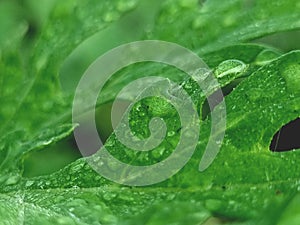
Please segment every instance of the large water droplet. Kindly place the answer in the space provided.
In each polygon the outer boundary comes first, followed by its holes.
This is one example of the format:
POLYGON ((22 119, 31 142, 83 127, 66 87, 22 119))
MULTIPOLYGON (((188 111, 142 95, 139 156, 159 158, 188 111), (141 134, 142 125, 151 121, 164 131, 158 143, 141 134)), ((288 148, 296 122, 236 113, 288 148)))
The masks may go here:
POLYGON ((107 191, 109 192, 105 192, 103 196, 104 200, 105 200, 109 201, 113 199, 118 195, 115 193, 111 192, 107 191))
POLYGON ((104 22, 112 22, 116 20, 117 18, 118 20, 119 14, 115 12, 108 12, 104 14, 102 19, 103 19, 104 22))
POLYGON ((269 49, 265 49, 267 50, 264 50, 257 55, 255 62, 255 64, 262 66, 268 63, 274 59, 280 56, 281 55, 277 52, 269 49))
POLYGON ((34 181, 30 181, 30 180, 26 182, 25 186, 28 187, 32 186, 34 183, 34 181))
POLYGON ((165 147, 163 146, 161 146, 153 150, 151 154, 152 154, 152 155, 155 159, 159 159, 164 153, 165 151, 165 147))
POLYGON ((5 183, 7 185, 13 185, 17 183, 19 183, 17 182, 21 179, 20 178, 19 176, 12 176, 8 178, 5 183))
POLYGON ((214 211, 219 210, 223 206, 221 201, 216 199, 209 199, 205 201, 205 205, 207 209, 214 211))
POLYGON ((243 62, 239 60, 233 59, 228 60, 224 61, 218 65, 214 71, 216 77, 219 78, 231 77, 236 75, 236 74, 245 72, 247 68, 247 65, 243 62))
POLYGON ((169 131, 167 134, 168 137, 171 137, 175 135, 175 131, 169 131))
POLYGON ((230 15, 231 16, 228 16, 223 19, 223 23, 225 27, 229 27, 235 24, 235 22, 236 24, 238 20, 234 16, 230 15))
POLYGON ((134 8, 134 6, 135 8, 137 4, 137 0, 131 0, 123 1, 125 0, 120 0, 117 4, 117 10, 121 12, 125 12, 130 10, 134 8))
POLYGON ((76 173, 81 171, 82 170, 84 165, 82 164, 84 163, 80 163, 80 164, 75 165, 70 168, 70 172, 72 173, 76 173))
POLYGON ((283 66, 280 68, 282 77, 285 79, 286 84, 288 91, 294 94, 300 95, 300 64, 293 63, 286 66, 283 66))
POLYGON ((186 8, 190 8, 194 7, 198 4, 198 0, 180 0, 179 3, 181 7, 186 8))

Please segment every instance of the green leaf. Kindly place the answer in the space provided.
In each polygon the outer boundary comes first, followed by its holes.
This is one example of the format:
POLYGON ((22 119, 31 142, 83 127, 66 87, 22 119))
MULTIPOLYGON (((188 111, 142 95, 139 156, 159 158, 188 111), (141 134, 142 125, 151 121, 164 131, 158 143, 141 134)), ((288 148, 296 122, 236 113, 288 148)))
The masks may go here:
POLYGON ((284 205, 285 207, 280 210, 282 210, 279 215, 281 215, 278 225, 284 224, 289 224, 294 225, 298 224, 300 217, 299 207, 300 198, 299 194, 297 194, 287 203, 289 204, 284 205))
POLYGON ((172 201, 174 202, 161 203, 149 208, 145 213, 143 213, 137 217, 126 222, 123 224, 132 224, 130 225, 139 224, 157 225, 170 224, 188 224, 192 225, 201 224, 211 217, 210 213, 198 202, 185 201, 172 201))
POLYGON ((276 32, 298 29, 300 28, 299 4, 295 0, 290 1, 278 0, 271 3, 265 0, 259 1, 249 1, 231 0, 221 3, 217 0, 206 1, 203 5, 197 1, 176 0, 175 4, 173 0, 169 0, 164 2, 162 11, 158 19, 158 23, 148 37, 149 39, 157 38, 182 44, 184 46, 192 48, 199 48, 203 53, 217 49, 235 43, 248 41, 269 34, 276 32), (178 23, 174 21, 183 21, 178 23))
POLYGON ((22 164, 22 160, 28 152, 32 153, 33 152, 51 145, 68 136, 72 133, 75 127, 74 125, 69 125, 65 125, 53 128, 50 130, 45 130, 41 133, 34 137, 29 137, 34 139, 28 142, 28 135, 21 130, 13 132, 8 134, 0 140, 1 145, 0 146, 1 157, 0 166, 1 171, 0 174, 0 187, 10 185, 14 185, 20 180, 21 176, 22 164))
MULTIPOLYGON (((164 182, 147 187, 135 188, 118 185, 100 176, 87 164, 86 159, 80 159, 52 175, 33 178, 22 177, 24 156, 70 136, 75 126, 70 121, 72 96, 66 96, 59 83, 58 73, 64 61, 73 50, 88 37, 114 24, 121 22, 124 15, 135 9, 141 1, 77 1, 67 0, 57 5, 45 25, 28 58, 18 47, 27 27, 24 21, 12 19, 11 37, 0 35, 0 98, 1 102, 0 149, 0 218, 3 224, 157 224, 161 223, 190 224, 202 223, 209 218, 218 217, 230 222, 255 224, 262 221, 273 225, 271 210, 285 211, 279 221, 283 223, 293 223, 297 218, 298 213, 292 213, 298 201, 299 183, 299 151, 280 153, 271 153, 268 148, 273 134, 283 125, 300 116, 299 99, 300 54, 298 50, 277 58, 280 54, 277 50, 261 46, 239 44, 271 33, 299 29, 299 4, 295 1, 258 2, 231 0, 221 4, 216 0, 208 1, 203 5, 193 0, 164 1, 137 31, 138 35, 133 35, 132 39, 159 39, 176 42, 197 51, 212 69, 222 87, 233 83, 238 78, 243 81, 225 99, 227 110, 227 126, 225 139, 220 152, 213 164, 203 173, 198 172, 198 166, 210 133, 210 115, 202 124, 199 144, 193 158, 180 172, 164 182), (283 206, 290 204, 286 212, 283 206)), ((156 115, 166 119, 170 134, 159 148, 145 154, 139 155, 122 146, 113 133, 105 145, 117 158, 139 164, 155 162, 170 155, 179 138, 179 121, 171 122, 177 114, 171 106, 160 100, 149 98, 140 103, 151 106, 143 116, 133 111, 131 117, 131 128, 144 138, 148 131, 146 124, 139 124, 156 115)), ((181 84, 194 100, 200 112, 206 98, 195 82, 176 69, 146 63, 139 65, 133 65, 119 72, 107 84, 99 104, 112 101, 119 90, 133 79, 147 75, 145 71, 172 79, 181 84)), ((98 160, 97 155, 88 158, 98 160)))
MULTIPOLYGON (((18 92, 23 94, 19 95, 13 95, 14 99, 9 101, 15 106, 10 108, 10 112, 5 114, 5 121, 1 124, 0 131, 2 133, 8 129, 14 129, 14 126, 25 127, 35 132, 44 125, 55 120, 56 114, 63 114, 66 110, 70 110, 69 107, 71 102, 70 98, 65 101, 66 97, 62 95, 57 75, 60 67, 65 59, 72 50, 84 40, 97 32, 106 28, 108 24, 118 19, 125 12, 117 10, 117 1, 104 2, 100 4, 96 1, 64 1, 64 3, 58 4, 51 15, 40 36, 31 55, 30 59, 25 61, 26 64, 24 69, 19 69, 22 73, 22 80, 14 79, 14 82, 22 87, 18 92), (35 119, 29 123, 28 116, 35 114, 35 119), (109 20, 105 17, 111 17, 109 20)), ((13 67, 20 68, 22 65, 13 67)), ((12 63, 8 62, 8 66, 12 63)), ((133 3, 132 7, 136 6, 133 3)), ((6 83, 1 84, 6 86, 6 83)))
POLYGON ((14 48, 20 45, 20 43, 25 34, 27 30, 28 25, 27 22, 24 17, 24 13, 21 9, 20 6, 13 1, 9 1, 5 0, 0 2, 0 51, 9 49, 14 48))
MULTIPOLYGON (((273 153, 269 151, 268 147, 273 134, 284 124, 300 116, 299 100, 300 96, 298 90, 289 85, 298 81, 298 76, 290 76, 290 74, 299 74, 300 51, 296 51, 285 55, 259 69, 243 82, 230 94, 225 98, 227 109, 227 127, 225 139, 220 152, 213 164, 203 174, 198 171, 199 160, 204 151, 210 128, 210 119, 208 118, 202 128, 202 138, 192 159, 180 172, 164 182, 148 187, 135 188, 123 187, 98 176, 82 158, 62 170, 47 177, 25 179, 16 186, 5 189, 10 193, 19 190, 24 190, 26 203, 35 205, 36 212, 32 213, 32 220, 42 210, 52 211, 44 218, 51 218, 59 212, 63 216, 67 216, 71 209, 73 217, 83 224, 98 219, 94 216, 94 207, 100 207, 98 211, 103 213, 101 219, 107 216, 112 220, 105 222, 109 225, 111 221, 121 221, 130 214, 132 219, 147 218, 147 205, 158 205, 160 211, 152 218, 148 224, 168 212, 169 204, 176 204, 176 210, 184 210, 185 202, 192 201, 200 207, 204 217, 196 217, 199 221, 204 220, 210 215, 218 215, 236 221, 258 221, 265 216, 265 212, 272 203, 273 208, 280 207, 285 201, 291 197, 293 191, 297 191, 300 181, 298 177, 299 151, 294 151, 282 153, 273 153), (139 213, 146 216, 139 217, 139 213)), ((113 135, 106 143, 111 149, 119 147, 113 135)), ((193 221, 193 207, 188 210, 187 220, 193 221)), ((124 154, 122 149, 118 149, 120 156, 124 154)), ((179 224, 185 224, 184 218, 179 224)), ((153 105, 161 103, 153 101, 153 105)), ((91 157, 97 160, 97 155, 91 157)))
MULTIPOLYGON (((259 68, 262 64, 279 56, 278 51, 265 46, 246 44, 234 45, 206 54, 197 53, 212 70, 218 67, 221 63, 228 62, 227 60, 237 60, 246 65, 245 68, 241 71, 235 73, 227 78, 218 79, 221 87, 225 86, 238 78, 247 76, 259 68), (265 52, 273 53, 273 55, 264 56, 265 52)), ((185 74, 171 67, 153 63, 141 63, 139 64, 129 66, 113 75, 113 76, 105 85, 102 92, 98 98, 98 103, 99 105, 113 100, 121 90, 124 87, 133 80, 143 77, 150 76, 157 76, 157 75, 168 78, 178 83, 182 83, 182 81, 187 79, 185 74)), ((229 67, 222 70, 228 71, 229 67)), ((218 78, 217 74, 214 75, 218 78)))
MULTIPOLYGON (((71 97, 63 95, 58 80, 58 74, 59 68, 65 59, 78 44, 91 35, 101 30, 105 29, 107 25, 116 20, 128 10, 136 6, 133 4, 125 10, 118 10, 118 1, 101 4, 95 4, 99 1, 66 1, 61 4, 57 4, 55 8, 30 54, 32 56, 27 59, 27 53, 23 55, 18 47, 21 44, 14 40, 15 45, 12 49, 8 48, 0 52, 0 83, 1 87, 0 92, 0 99, 2 104, 0 110, 1 125, 0 123, 1 144, 0 144, 3 155, 2 167, 5 167, 4 176, 0 179, 3 183, 9 176, 9 184, 17 181, 20 174, 20 159, 24 153, 33 150, 30 145, 37 145, 50 140, 62 139, 68 135, 56 135, 56 130, 62 129, 59 127, 68 127, 71 122, 70 117, 56 120, 57 116, 66 114, 70 115, 72 99, 71 97), (47 137, 39 143, 35 140, 41 134, 48 133, 50 129, 53 137, 47 137), (17 177, 11 175, 10 172, 18 173, 17 177), (107 20, 107 15, 113 15, 111 19, 107 20), (20 132, 22 138, 20 141, 20 132), (27 143, 24 147, 24 142, 27 143)), ((64 132, 70 135, 70 127, 64 132)))

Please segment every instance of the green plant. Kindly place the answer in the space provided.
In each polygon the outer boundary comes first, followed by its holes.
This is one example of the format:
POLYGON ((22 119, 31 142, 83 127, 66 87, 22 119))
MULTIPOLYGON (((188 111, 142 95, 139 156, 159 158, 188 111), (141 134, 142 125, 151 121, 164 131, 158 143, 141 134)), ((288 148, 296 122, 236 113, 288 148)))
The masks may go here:
MULTIPOLYGON (((33 37, 28 36, 28 15, 17 16, 7 13, 14 19, 0 25, 0 119, 0 166, 0 224, 199 224, 220 223, 243 224, 299 224, 300 214, 298 207, 300 200, 299 151, 271 152, 269 146, 273 135, 284 125, 300 116, 300 52, 296 43, 291 52, 249 42, 270 34, 300 29, 299 3, 295 0, 260 1, 232 0, 221 2, 213 0, 202 3, 193 0, 159 1, 148 2, 135 0, 101 1, 67 0, 56 4, 44 23, 36 28, 39 32, 33 37), (192 158, 180 172, 164 182, 145 187, 128 187, 116 184, 99 176, 82 158, 49 175, 34 177, 22 176, 24 158, 32 154, 69 137, 77 125, 71 123, 71 113, 74 88, 62 89, 59 72, 65 60, 78 45, 95 33, 112 31, 104 37, 119 35, 111 45, 131 40, 158 39, 177 43, 193 50, 212 68, 221 86, 230 93, 225 97, 227 112, 227 125, 225 138, 219 154, 213 164, 201 174, 198 170, 199 160, 203 154, 210 132, 211 121, 202 92, 192 80, 187 80, 184 73, 175 69, 151 63, 136 64, 118 72, 106 85, 99 99, 98 106, 112 101, 121 88, 138 77, 158 74, 181 83, 198 106, 201 117, 200 141, 192 158), (139 19, 140 23, 133 32, 130 23, 139 19)), ((147 121, 153 116, 164 118, 172 135, 166 138, 159 148, 144 154, 135 153, 120 144, 113 133, 104 144, 118 159, 140 165, 154 163, 170 154, 178 141, 180 124, 172 107, 159 100, 151 98, 138 103, 148 107, 142 117, 133 110, 131 118, 132 129, 143 139, 148 135, 147 121)), ((17 2, 0 2, 3 12, 11 8, 20 10, 17 2)), ((89 157, 97 160, 97 155, 89 157)))

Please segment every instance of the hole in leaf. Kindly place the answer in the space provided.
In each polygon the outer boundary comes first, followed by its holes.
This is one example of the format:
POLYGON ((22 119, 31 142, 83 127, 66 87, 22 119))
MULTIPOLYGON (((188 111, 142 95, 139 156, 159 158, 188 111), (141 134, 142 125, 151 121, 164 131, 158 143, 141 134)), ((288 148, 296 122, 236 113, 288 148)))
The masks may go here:
POLYGON ((299 139, 300 131, 300 118, 299 118, 295 120, 294 120, 287 124, 282 127, 273 137, 272 142, 271 140, 270 150, 274 152, 278 152, 287 151, 295 149, 300 149, 300 137, 299 139))

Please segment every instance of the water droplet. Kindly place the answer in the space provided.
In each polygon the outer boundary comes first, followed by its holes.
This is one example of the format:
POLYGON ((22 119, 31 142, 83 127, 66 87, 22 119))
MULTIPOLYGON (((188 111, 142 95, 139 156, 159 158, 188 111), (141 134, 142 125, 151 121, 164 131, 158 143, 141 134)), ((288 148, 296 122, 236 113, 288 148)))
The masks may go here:
POLYGON ((27 181, 25 185, 27 187, 29 187, 33 185, 34 183, 34 181, 27 181))
POLYGON ((66 217, 60 217, 62 218, 57 218, 57 219, 56 223, 61 225, 72 224, 75 222, 70 218, 66 217))
POLYGON ((214 211, 218 210, 222 208, 222 202, 219 200, 213 199, 209 199, 205 201, 205 205, 207 209, 214 211))
POLYGON ((168 194, 167 196, 167 200, 170 200, 168 201, 173 200, 174 200, 176 196, 175 194, 168 194))
POLYGON ((119 198, 120 196, 120 200, 121 199, 125 201, 131 202, 135 200, 134 199, 130 194, 129 196, 127 192, 123 192, 125 193, 120 194, 119 198))
POLYGON ((247 68, 247 65, 241 61, 239 60, 233 59, 228 60, 224 61, 218 65, 214 71, 215 75, 217 78, 230 77, 236 75, 236 74, 245 72, 247 68))
POLYGON ((294 94, 289 94, 291 95, 288 97, 293 98, 296 96, 294 94))
POLYGON ((7 185, 13 185, 17 183, 20 179, 20 177, 18 176, 12 176, 8 178, 5 183, 7 185))
POLYGON ((94 180, 97 181, 101 181, 102 179, 103 178, 99 175, 95 177, 94 180))
POLYGON ((199 17, 194 20, 192 25, 193 29, 197 30, 198 29, 205 26, 206 24, 206 20, 202 17, 204 16, 201 16, 199 17))
POLYGON ((146 113, 144 112, 139 112, 139 116, 142 117, 146 115, 146 113))
POLYGON ((208 69, 204 68, 200 68, 192 72, 192 77, 196 82, 201 83, 199 82, 204 82, 206 80, 210 77, 211 74, 212 76, 212 71, 208 69))
POLYGON ((170 137, 171 137, 175 135, 175 131, 170 131, 166 134, 170 137))
POLYGON ((293 63, 285 66, 280 67, 281 74, 282 76, 285 80, 286 86, 289 92, 290 92, 293 94, 295 94, 300 95, 300 78, 299 80, 300 74, 300 64, 293 63))
POLYGON ((280 56, 281 55, 277 52, 269 49, 265 49, 267 50, 264 50, 258 54, 256 58, 255 63, 256 64, 261 66, 266 64, 273 60, 274 59, 280 56))
POLYGON ((180 6, 184 8, 189 8, 196 7, 198 3, 198 0, 180 0, 179 3, 180 6))
POLYGON ((84 165, 81 163, 76 165, 75 165, 70 168, 70 172, 72 173, 76 173, 82 170, 82 169, 84 165))
POLYGON ((135 109, 136 111, 140 112, 142 108, 140 104, 136 106, 135 109))
POLYGON ((165 147, 161 146, 155 149, 151 152, 152 156, 156 159, 158 159, 163 155, 165 151, 165 147))
POLYGON ((224 26, 228 27, 234 25, 238 20, 234 17, 232 15, 225 17, 223 20, 223 22, 224 26))
POLYGON ((186 89, 191 89, 192 88, 192 84, 189 82, 185 82, 184 87, 186 89))
POLYGON ((130 10, 136 7, 137 3, 137 0, 131 0, 123 1, 125 0, 120 0, 117 4, 117 10, 121 12, 125 12, 130 10))
POLYGON ((109 201, 113 199, 118 195, 115 193, 109 192, 105 192, 103 196, 104 200, 105 200, 109 201))
POLYGON ((116 20, 117 18, 118 20, 119 14, 115 12, 108 12, 104 14, 103 18, 104 22, 112 22, 116 20))
POLYGON ((48 59, 48 56, 45 55, 41 55, 38 59, 36 64, 36 68, 38 71, 42 69, 47 63, 48 59))

